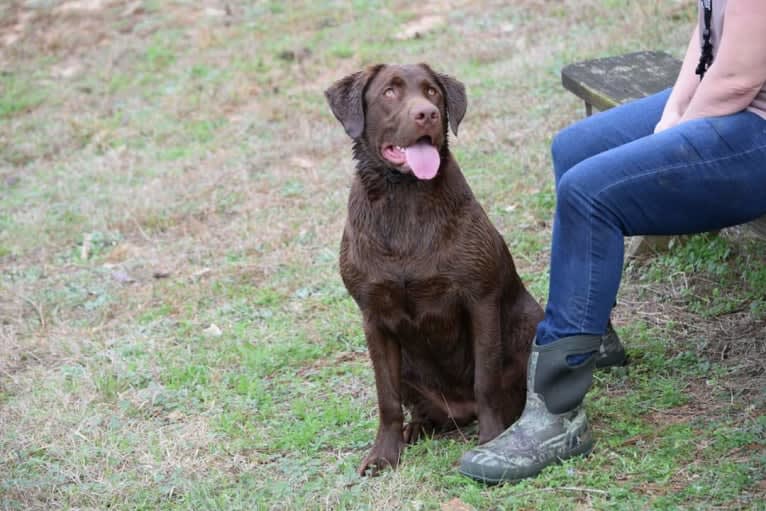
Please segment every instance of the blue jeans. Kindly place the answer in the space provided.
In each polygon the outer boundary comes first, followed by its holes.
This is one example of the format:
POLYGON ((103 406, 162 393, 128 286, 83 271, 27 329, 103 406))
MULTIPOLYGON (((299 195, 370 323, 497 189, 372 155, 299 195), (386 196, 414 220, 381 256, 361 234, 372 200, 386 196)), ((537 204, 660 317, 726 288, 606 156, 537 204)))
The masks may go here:
POLYGON ((727 116, 689 121, 657 134, 652 133, 670 93, 666 91, 592 116, 576 123, 558 133, 552 144, 557 199, 551 252, 549 296, 544 320, 537 327, 537 344, 546 344, 564 337, 581 334, 600 335, 604 333, 617 294, 623 267, 624 236, 688 234, 709 231, 750 221, 766 213, 766 120, 746 111, 727 116))

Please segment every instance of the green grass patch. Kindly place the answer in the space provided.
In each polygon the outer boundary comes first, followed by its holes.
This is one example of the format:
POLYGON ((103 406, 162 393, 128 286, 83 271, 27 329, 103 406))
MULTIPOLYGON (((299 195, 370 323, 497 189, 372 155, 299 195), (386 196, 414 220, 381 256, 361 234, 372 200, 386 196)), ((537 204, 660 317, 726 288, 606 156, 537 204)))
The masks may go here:
POLYGON ((681 288, 681 297, 692 311, 702 316, 714 317, 741 310, 749 310, 756 317, 764 317, 764 302, 763 298, 766 294, 766 274, 761 253, 762 247, 757 243, 736 242, 714 234, 703 234, 690 237, 680 242, 667 253, 659 256, 643 272, 642 279, 649 281, 662 281, 670 277, 684 278, 684 284, 681 288), (729 291, 733 288, 739 288, 743 292, 734 294, 729 291))
POLYGON ((41 104, 49 96, 46 90, 23 77, 18 76, 14 74, 4 74, 0 76, 0 119, 4 118, 8 118, 18 114, 26 113, 41 104))

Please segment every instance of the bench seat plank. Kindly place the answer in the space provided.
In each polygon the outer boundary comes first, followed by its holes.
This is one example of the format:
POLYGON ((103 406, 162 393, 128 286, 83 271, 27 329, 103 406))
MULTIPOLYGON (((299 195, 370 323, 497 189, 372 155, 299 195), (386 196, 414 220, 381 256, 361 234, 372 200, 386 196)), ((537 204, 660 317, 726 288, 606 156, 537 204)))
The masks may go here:
POLYGON ((605 110, 625 102, 645 97, 672 86, 680 70, 681 62, 666 53, 653 51, 642 51, 619 56, 598 59, 571 64, 563 68, 561 74, 563 86, 585 101, 599 110, 605 110))

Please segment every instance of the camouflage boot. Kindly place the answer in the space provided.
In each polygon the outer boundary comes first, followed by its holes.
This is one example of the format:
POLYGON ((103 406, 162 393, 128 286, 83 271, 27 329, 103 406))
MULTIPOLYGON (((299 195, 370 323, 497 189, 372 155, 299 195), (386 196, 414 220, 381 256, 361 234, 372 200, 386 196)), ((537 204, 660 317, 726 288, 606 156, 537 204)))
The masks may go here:
POLYGON ((610 320, 607 325, 606 333, 601 338, 601 345, 599 351, 595 356, 595 365, 597 369, 601 369, 614 366, 625 366, 628 362, 628 357, 616 331, 614 329, 610 320))
POLYGON ((602 340, 601 336, 580 335, 564 338, 547 345, 533 344, 528 366, 526 407, 517 422, 493 440, 470 451, 463 455, 459 470, 462 474, 482 482, 494 484, 505 481, 516 481, 536 475, 547 466, 573 456, 589 453, 593 446, 593 437, 582 404, 583 399, 592 382, 592 375, 596 357, 592 356, 574 367, 567 363, 567 356, 599 352, 602 340))

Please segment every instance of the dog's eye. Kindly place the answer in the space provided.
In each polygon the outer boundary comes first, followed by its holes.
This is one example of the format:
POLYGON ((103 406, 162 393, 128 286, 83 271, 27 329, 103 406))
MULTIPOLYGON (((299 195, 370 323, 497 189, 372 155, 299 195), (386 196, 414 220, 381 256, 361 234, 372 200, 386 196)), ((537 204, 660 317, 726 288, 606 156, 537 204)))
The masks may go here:
POLYGON ((385 89, 383 93, 384 96, 390 98, 394 98, 396 95, 395 91, 393 87, 389 87, 385 89))
POLYGON ((427 95, 430 96, 435 96, 437 93, 436 89, 435 89, 432 87, 428 87, 426 91, 427 95))

